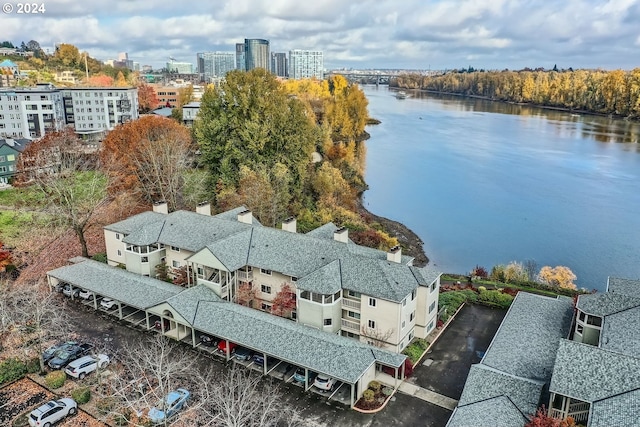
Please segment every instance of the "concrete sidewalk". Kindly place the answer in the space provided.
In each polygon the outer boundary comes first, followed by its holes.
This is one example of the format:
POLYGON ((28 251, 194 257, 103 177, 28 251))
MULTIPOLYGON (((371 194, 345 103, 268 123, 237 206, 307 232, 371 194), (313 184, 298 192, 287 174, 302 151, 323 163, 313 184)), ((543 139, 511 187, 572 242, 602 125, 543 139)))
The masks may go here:
POLYGON ((458 401, 448 397, 404 381, 399 387, 398 391, 409 395, 449 410, 453 410, 457 405, 458 401))

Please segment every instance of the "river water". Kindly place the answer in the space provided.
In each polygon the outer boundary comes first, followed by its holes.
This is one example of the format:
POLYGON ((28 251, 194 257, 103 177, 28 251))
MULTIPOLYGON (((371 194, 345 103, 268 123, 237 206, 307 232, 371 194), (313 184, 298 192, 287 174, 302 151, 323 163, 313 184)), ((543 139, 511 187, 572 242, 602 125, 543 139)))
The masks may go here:
POLYGON ((386 86, 364 86, 371 116, 383 122, 368 128, 366 180, 370 188, 364 195, 365 206, 373 213, 404 223, 421 237, 430 262, 442 272, 467 273, 477 264, 486 268, 515 261, 534 260, 539 265, 565 265, 575 271, 578 287, 605 290, 607 276, 640 278, 640 124, 603 117, 589 116, 480 100, 430 95, 412 91, 409 99, 397 100, 386 86))

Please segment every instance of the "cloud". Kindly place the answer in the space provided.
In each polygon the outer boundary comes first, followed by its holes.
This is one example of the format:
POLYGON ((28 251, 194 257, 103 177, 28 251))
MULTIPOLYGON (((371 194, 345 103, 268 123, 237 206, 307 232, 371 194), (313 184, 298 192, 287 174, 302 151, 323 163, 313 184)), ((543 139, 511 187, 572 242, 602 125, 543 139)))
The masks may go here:
POLYGON ((136 0, 95 0, 88 2, 73 0, 48 0, 44 15, 20 16, 13 14, 0 17, 1 37, 17 43, 33 39, 50 48, 57 42, 71 43, 103 60, 116 57, 118 52, 126 51, 133 60, 161 67, 169 56, 194 63, 197 52, 218 50, 234 52, 235 44, 247 38, 264 38, 270 40, 272 51, 280 52, 292 49, 324 50, 325 67, 398 68, 421 68, 442 69, 471 65, 477 68, 495 69, 552 66, 583 68, 635 68, 640 54, 640 0, 567 0, 560 2, 533 0, 353 0, 347 2, 340 0, 222 0, 214 2, 182 2, 159 0, 152 2, 136 0))

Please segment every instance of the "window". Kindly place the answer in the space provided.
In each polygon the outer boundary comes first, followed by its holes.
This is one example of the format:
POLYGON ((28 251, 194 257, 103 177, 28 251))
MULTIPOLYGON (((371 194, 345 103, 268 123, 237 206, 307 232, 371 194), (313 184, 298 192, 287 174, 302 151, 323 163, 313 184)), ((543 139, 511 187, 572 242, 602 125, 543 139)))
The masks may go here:
POLYGON ((406 323, 403 319, 402 324, 402 328, 403 330, 406 326, 406 323))
POLYGON ((579 312, 579 320, 583 322, 585 321, 586 316, 584 312, 579 312))
POLYGON ((303 299, 309 300, 310 298, 310 292, 305 290, 302 290, 300 294, 300 298, 303 299))
POLYGON ((297 314, 296 310, 293 310, 291 313, 291 319, 296 320, 297 318, 297 314))
POLYGON ((435 291, 436 287, 436 282, 434 282, 431 284, 430 291, 431 292, 435 291))
POLYGON ((197 272, 198 276, 199 276, 203 277, 204 275, 204 271, 202 267, 197 267, 197 272))
POLYGON ((351 297, 356 298, 360 298, 361 296, 362 295, 358 292, 348 290, 348 296, 351 297))
POLYGON ((413 321, 415 317, 415 310, 411 313, 410 317, 410 321, 413 321))
MULTIPOLYGON (((409 341, 411 341, 412 340, 414 336, 414 332, 412 330, 409 335, 409 341)), ((430 327, 431 329, 432 327, 434 322, 431 322, 430 327)))
POLYGON ((175 252, 180 252, 180 248, 179 247, 171 246, 171 250, 175 252))
POLYGON ((0 172, 6 172, 7 170, 6 166, 0 166, 0 172))
POLYGON ((172 266, 175 268, 180 268, 181 264, 180 265, 180 261, 174 260, 172 262, 172 266))
POLYGON ((298 278, 294 276, 291 276, 291 281, 293 282, 297 282, 298 278))
POLYGON ((576 332, 578 335, 582 335, 583 333, 583 329, 584 329, 582 325, 578 324, 577 325, 576 332))
POLYGON ((376 325, 375 321, 373 320, 369 320, 368 323, 368 327, 372 329, 375 329, 376 325))
POLYGON ((116 233, 116 240, 120 240, 121 238, 120 234, 118 233, 116 233))
POLYGON ((268 269, 262 269, 261 267, 260 271, 262 274, 271 276, 272 275, 272 271, 268 269))
POLYGON ((148 256, 142 256, 141 259, 141 263, 148 263, 148 256))
POLYGON ((406 306, 407 300, 406 298, 402 300, 402 306, 406 306))
POLYGON ((0 156, 0 162, 4 162, 6 161, 6 157, 4 156, 0 156))
POLYGON ((369 306, 374 307, 376 306, 376 299, 374 298, 369 298, 369 306))
POLYGON ((417 289, 414 289, 412 292, 411 297, 412 301, 415 300, 415 299, 417 295, 417 289))
POLYGON ((429 313, 433 312, 434 308, 435 309, 436 304, 435 300, 429 307, 429 313))
POLYGON ((264 311, 271 311, 272 306, 269 304, 263 302, 262 304, 261 302, 261 309, 264 311))
POLYGON ((261 292, 269 294, 271 294, 271 287, 267 285, 261 285, 261 292))
POLYGON ((348 311, 347 314, 348 317, 356 319, 360 319, 361 317, 360 313, 355 312, 351 311, 348 311))
POLYGON ((331 326, 332 324, 332 320, 331 318, 327 318, 326 320, 325 318, 323 322, 324 326, 331 326))
POLYGON ((117 251, 117 255, 120 256, 122 256, 122 254, 121 250, 118 249, 117 251))

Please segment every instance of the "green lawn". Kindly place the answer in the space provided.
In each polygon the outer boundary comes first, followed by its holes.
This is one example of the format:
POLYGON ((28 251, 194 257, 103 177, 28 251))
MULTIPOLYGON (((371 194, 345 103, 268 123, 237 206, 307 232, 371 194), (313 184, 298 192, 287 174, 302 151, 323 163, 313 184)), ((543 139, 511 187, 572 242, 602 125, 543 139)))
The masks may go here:
POLYGON ((4 242, 8 244, 13 240, 17 238, 24 229, 31 226, 34 220, 34 215, 33 213, 3 210, 0 210, 0 238, 4 242))

